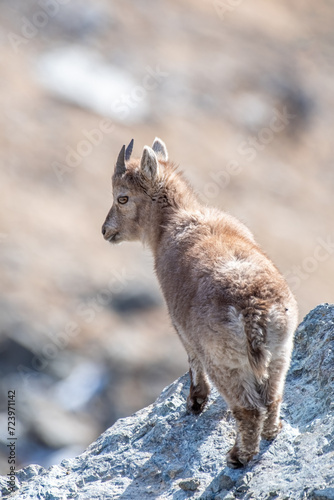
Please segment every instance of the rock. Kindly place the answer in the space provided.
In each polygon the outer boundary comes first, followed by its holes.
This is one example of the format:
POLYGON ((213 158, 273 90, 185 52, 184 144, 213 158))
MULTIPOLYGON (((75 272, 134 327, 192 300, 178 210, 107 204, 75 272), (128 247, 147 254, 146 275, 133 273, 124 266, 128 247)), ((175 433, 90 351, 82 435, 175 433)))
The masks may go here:
POLYGON ((113 295, 107 305, 119 314, 125 316, 140 311, 144 312, 151 309, 158 307, 162 302, 160 294, 148 287, 146 288, 135 282, 133 282, 127 288, 113 295))
POLYGON ((317 500, 334 500, 334 488, 325 488, 327 489, 319 490, 315 490, 313 493, 312 499, 317 500))
MULTIPOLYGON (((186 374, 165 389, 155 403, 127 418, 119 420, 76 458, 63 460, 60 465, 53 466, 47 470, 37 466, 29 466, 16 473, 16 491, 9 496, 11 500, 79 498, 84 499, 112 499, 121 498, 125 500, 157 498, 182 500, 189 497, 207 500, 231 500, 235 498, 256 499, 300 499, 307 498, 329 500, 334 499, 334 416, 333 411, 334 367, 334 306, 325 304, 317 307, 307 315, 296 334, 295 348, 291 367, 287 380, 283 410, 284 423, 282 431, 273 443, 262 442, 259 455, 243 470, 231 470, 226 465, 225 455, 233 443, 235 432, 231 413, 214 388, 207 407, 201 416, 188 415, 186 411, 186 399, 189 388, 189 378, 186 374)), ((4 476, 0 481, 3 497, 8 498, 7 480, 4 476)))
POLYGON ((217 493, 218 492, 222 490, 229 490, 234 486, 235 482, 231 477, 223 472, 224 473, 219 474, 216 480, 212 486, 212 491, 217 493))
POLYGON ((113 20, 108 15, 106 11, 92 2, 93 1, 87 2, 83 5, 79 0, 70 0, 72 1, 67 3, 66 8, 60 8, 56 16, 50 19, 50 21, 44 30, 45 34, 51 37, 57 35, 62 38, 67 37, 73 40, 83 39, 94 34, 105 31, 108 27, 108 25, 113 24, 113 20))
POLYGON ((58 48, 46 53, 39 58, 36 65, 35 74, 38 81, 55 96, 66 102, 94 112, 104 117, 108 117, 122 123, 136 123, 144 119, 149 114, 149 105, 147 95, 147 91, 134 80, 131 74, 111 64, 107 64, 97 52, 86 50, 76 46, 58 48), (139 88, 140 98, 136 97, 139 88))
POLYGON ((200 482, 198 479, 194 478, 191 478, 180 481, 178 484, 181 489, 185 491, 193 491, 197 490, 200 484, 200 482))

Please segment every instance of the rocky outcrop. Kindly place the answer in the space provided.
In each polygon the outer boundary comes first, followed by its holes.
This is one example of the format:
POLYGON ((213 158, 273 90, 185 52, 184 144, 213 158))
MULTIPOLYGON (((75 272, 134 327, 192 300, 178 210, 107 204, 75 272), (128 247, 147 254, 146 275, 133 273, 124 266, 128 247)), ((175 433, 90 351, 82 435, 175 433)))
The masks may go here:
POLYGON ((334 500, 334 307, 326 304, 317 307, 308 314, 297 330, 294 354, 287 381, 283 409, 284 425, 282 431, 273 443, 262 442, 259 455, 243 470, 232 470, 226 467, 225 455, 234 442, 234 422, 231 414, 222 398, 213 390, 208 406, 200 416, 187 415, 185 403, 189 387, 188 375, 183 376, 165 389, 155 403, 131 416, 120 420, 103 434, 81 455, 74 459, 65 460, 59 465, 46 470, 36 465, 27 466, 16 474, 16 491, 10 494, 7 489, 7 479, 2 477, 1 483, 3 497, 13 500, 38 499, 58 500, 63 499, 168 499, 182 500, 187 498, 214 499, 305 499, 334 500))

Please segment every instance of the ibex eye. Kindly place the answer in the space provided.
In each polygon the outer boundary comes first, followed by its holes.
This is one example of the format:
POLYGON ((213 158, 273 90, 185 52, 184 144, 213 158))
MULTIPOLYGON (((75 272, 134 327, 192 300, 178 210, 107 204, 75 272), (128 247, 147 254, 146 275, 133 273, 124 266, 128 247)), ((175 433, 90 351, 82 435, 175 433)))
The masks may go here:
POLYGON ((118 197, 118 202, 121 204, 126 204, 128 201, 128 197, 126 196, 122 196, 118 197))

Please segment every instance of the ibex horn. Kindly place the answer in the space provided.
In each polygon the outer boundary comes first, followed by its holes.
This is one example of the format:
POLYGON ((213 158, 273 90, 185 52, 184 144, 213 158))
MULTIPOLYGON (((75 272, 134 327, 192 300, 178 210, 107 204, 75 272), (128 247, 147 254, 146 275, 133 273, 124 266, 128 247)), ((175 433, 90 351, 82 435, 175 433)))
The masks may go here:
POLYGON ((117 160, 115 168, 115 174, 117 175, 121 175, 125 172, 126 168, 125 163, 125 145, 123 145, 119 154, 117 160))
POLYGON ((132 139, 126 149, 125 154, 125 159, 127 162, 130 158, 132 153, 134 143, 134 139, 132 139))

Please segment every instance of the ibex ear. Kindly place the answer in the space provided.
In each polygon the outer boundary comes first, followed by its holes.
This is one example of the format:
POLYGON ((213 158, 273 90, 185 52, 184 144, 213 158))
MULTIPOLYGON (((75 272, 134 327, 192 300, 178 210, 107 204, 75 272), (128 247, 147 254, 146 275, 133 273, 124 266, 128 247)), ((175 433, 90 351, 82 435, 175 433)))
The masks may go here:
POLYGON ((158 165, 158 161, 155 153, 150 147, 146 146, 145 145, 141 159, 140 166, 142 172, 147 179, 152 180, 157 176, 159 169, 158 165))
POLYGON ((152 147, 153 151, 164 161, 167 161, 168 159, 168 154, 166 146, 164 142, 160 139, 156 137, 153 143, 152 147))

